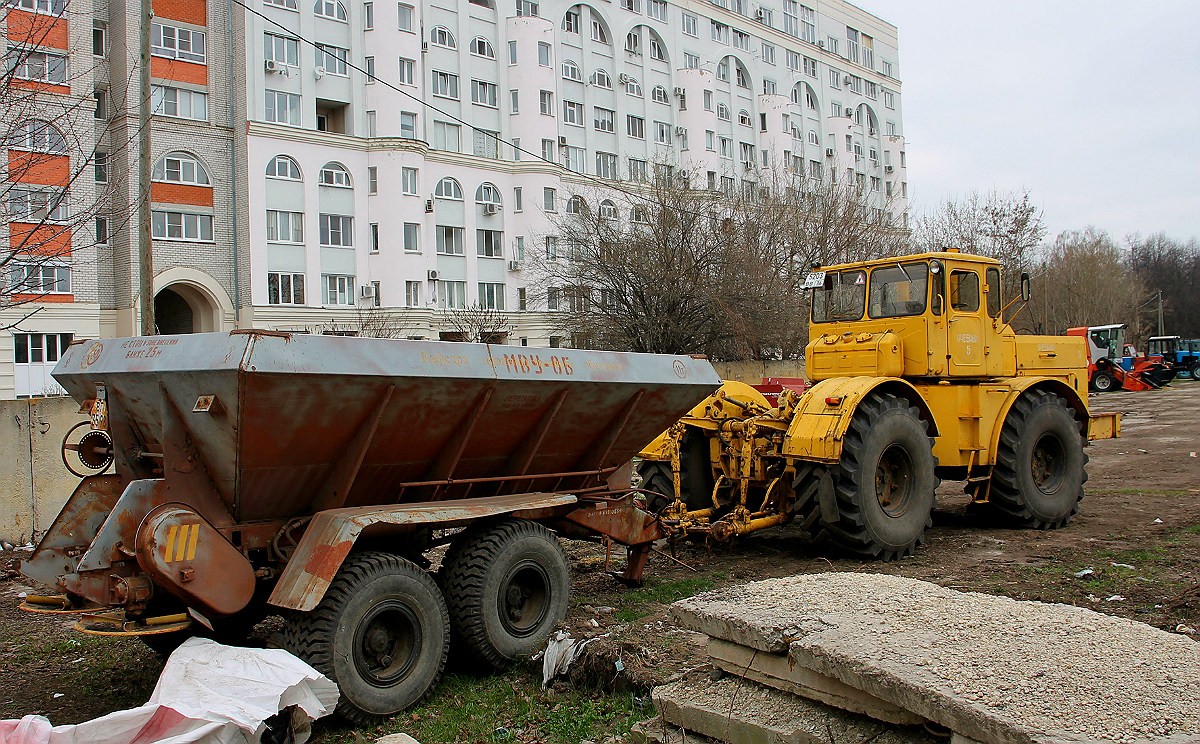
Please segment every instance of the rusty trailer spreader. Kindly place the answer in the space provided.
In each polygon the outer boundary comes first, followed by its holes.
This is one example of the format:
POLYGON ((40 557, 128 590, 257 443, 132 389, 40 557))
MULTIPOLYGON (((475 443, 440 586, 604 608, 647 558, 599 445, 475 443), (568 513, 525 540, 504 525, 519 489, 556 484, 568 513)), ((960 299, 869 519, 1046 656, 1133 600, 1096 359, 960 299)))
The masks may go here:
POLYGON ((567 609, 571 571, 557 536, 597 539, 628 548, 624 580, 637 582, 661 525, 638 507, 630 483, 630 459, 646 444, 721 385, 710 363, 692 357, 237 331, 229 333, 99 340, 75 344, 64 353, 53 376, 92 413, 92 429, 75 451, 98 474, 83 478, 21 572, 64 593, 61 597, 33 597, 25 605, 30 611, 83 612, 78 628, 89 632, 138 635, 165 649, 196 631, 234 639, 270 612, 285 616, 285 646, 340 684, 339 713, 364 724, 389 716, 422 699, 441 675, 452 636, 459 651, 495 666, 538 650, 567 609), (424 553, 442 543, 450 544, 435 576, 424 553))

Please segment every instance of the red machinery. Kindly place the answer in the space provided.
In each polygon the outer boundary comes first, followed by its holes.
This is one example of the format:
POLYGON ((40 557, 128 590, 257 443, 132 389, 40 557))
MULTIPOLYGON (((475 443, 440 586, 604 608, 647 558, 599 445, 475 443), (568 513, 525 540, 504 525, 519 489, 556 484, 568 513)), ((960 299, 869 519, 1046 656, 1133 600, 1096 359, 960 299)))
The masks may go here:
POLYGON ((1126 324, 1111 324, 1102 326, 1069 328, 1066 335, 1082 336, 1087 338, 1089 386, 1093 391, 1104 392, 1120 389, 1134 391, 1158 389, 1174 378, 1174 372, 1161 356, 1138 355, 1134 347, 1125 343, 1126 324))

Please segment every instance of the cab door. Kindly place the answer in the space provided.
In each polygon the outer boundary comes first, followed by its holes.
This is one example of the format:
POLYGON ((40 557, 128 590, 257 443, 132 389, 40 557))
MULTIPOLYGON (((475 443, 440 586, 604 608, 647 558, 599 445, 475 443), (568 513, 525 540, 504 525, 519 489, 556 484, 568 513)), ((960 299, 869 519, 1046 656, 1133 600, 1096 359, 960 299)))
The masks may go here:
POLYGON ((949 361, 949 374, 961 376, 984 376, 985 343, 981 313, 981 283, 979 274, 970 268, 949 270, 947 278, 947 303, 948 307, 947 354, 949 361))

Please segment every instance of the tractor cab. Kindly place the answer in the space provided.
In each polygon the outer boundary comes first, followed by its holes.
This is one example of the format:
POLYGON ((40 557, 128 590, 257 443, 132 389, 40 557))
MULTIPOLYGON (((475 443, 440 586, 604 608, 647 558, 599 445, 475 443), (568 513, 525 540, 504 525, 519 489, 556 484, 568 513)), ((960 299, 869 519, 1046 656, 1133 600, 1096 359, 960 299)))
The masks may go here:
POLYGON ((1147 356, 1162 356, 1166 361, 1175 362, 1176 353, 1182 348, 1182 341, 1180 336, 1158 336, 1149 338, 1147 345, 1147 356))
MULTIPOLYGON (((809 344, 806 350, 806 372, 813 381, 841 376, 947 377, 982 378, 1016 374, 1014 332, 1002 318, 1004 306, 999 261, 952 250, 834 266, 811 273, 804 286, 813 289, 809 344)), ((1028 298, 1028 283, 1022 281, 1022 296, 1028 298)))

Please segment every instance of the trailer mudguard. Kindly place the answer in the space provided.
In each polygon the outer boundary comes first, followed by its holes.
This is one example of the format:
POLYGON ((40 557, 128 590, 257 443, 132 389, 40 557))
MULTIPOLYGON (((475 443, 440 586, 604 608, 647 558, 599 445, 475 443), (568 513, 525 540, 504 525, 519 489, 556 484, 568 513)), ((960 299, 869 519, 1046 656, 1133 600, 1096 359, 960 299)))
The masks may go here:
POLYGON ((309 612, 319 603, 362 531, 376 525, 390 525, 400 527, 435 525, 439 528, 454 528, 481 519, 505 516, 534 519, 556 516, 574 507, 578 500, 573 494, 527 493, 478 498, 330 509, 314 515, 291 555, 268 601, 273 606, 309 612))
POLYGON ((805 392, 798 403, 781 450, 785 457, 834 464, 841 459, 843 438, 861 401, 873 391, 887 392, 907 400, 918 409, 920 418, 928 423, 930 436, 937 436, 937 424, 925 400, 911 383, 899 378, 869 377, 863 376, 830 378, 819 382, 805 392))

